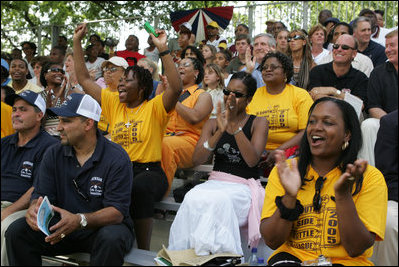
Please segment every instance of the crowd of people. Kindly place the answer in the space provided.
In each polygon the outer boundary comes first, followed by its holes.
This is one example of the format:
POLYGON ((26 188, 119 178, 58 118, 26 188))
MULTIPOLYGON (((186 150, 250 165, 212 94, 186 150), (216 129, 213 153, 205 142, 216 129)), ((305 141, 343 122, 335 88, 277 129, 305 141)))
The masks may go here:
POLYGON ((15 48, 10 54, 1 52, 1 202, 2 206, 1 265, 41 265, 41 256, 89 252, 91 265, 122 265, 124 256, 135 244, 141 249, 150 250, 155 204, 169 194, 177 170, 208 163, 214 164, 206 182, 196 186, 186 194, 170 229, 169 250, 194 249, 198 255, 221 253, 243 254, 241 237, 252 248, 264 241, 274 251, 268 260, 269 265, 296 265, 322 257, 335 265, 398 265, 397 198, 398 168, 397 124, 398 92, 398 29, 384 29, 381 19, 385 12, 364 8, 352 22, 339 21, 329 10, 321 10, 317 23, 308 31, 298 28, 290 29, 281 21, 268 20, 266 33, 257 33, 251 38, 247 24, 236 25, 234 43, 228 43, 216 20, 206 26, 206 39, 197 44, 191 23, 185 22, 179 26, 178 38, 168 38, 164 30, 156 29, 157 37, 150 33, 143 55, 139 51, 139 38, 129 34, 123 51, 114 51, 115 43, 106 42, 97 34, 88 35, 86 23, 76 26, 70 48, 66 36, 59 36, 58 44, 45 56, 37 56, 35 43, 27 40, 20 45, 25 57, 15 48), (37 223, 38 210, 46 195, 56 214, 49 224, 50 235, 41 232, 37 223), (260 176, 269 178, 265 189, 260 182, 260 176), (246 229, 247 236, 240 235, 241 229, 246 229))

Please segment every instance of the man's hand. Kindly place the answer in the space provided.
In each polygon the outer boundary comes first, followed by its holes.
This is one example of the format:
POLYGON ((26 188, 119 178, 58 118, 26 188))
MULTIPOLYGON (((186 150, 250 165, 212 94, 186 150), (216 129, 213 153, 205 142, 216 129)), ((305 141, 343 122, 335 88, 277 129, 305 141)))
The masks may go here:
POLYGON ((40 196, 37 200, 33 200, 27 211, 25 216, 27 224, 34 230, 36 231, 40 231, 40 230, 37 225, 37 215, 39 207, 43 200, 43 197, 40 196))
POLYGON ((68 211, 52 205, 54 211, 60 213, 61 217, 61 220, 57 223, 48 229, 51 231, 55 231, 55 232, 45 238, 45 241, 48 242, 53 245, 59 242, 67 235, 73 232, 80 227, 80 216, 77 214, 72 213, 68 211))

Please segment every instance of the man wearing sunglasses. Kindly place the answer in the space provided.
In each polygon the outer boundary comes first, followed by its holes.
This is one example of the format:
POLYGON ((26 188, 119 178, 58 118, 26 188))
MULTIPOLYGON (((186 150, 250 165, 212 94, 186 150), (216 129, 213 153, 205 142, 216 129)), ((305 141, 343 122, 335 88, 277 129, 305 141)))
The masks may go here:
POLYGON ((52 108, 48 110, 56 114, 60 120, 57 129, 60 133, 61 143, 51 146, 44 155, 39 170, 40 176, 34 183, 30 206, 26 214, 26 218, 20 218, 10 225, 6 233, 6 244, 10 265, 20 266, 25 265, 36 266, 42 264, 41 255, 58 255, 68 253, 83 252, 90 253, 90 265, 94 266, 107 265, 105 266, 123 265, 124 257, 132 247, 134 239, 133 224, 129 214, 133 173, 129 157, 122 147, 106 139, 99 131, 97 127, 101 112, 101 107, 91 96, 74 93, 67 97, 67 101, 60 107, 52 108), (49 225, 50 235, 47 236, 38 229, 36 218, 38 209, 43 200, 44 195, 48 197, 55 214, 49 225))
POLYGON ((367 93, 368 77, 362 72, 353 68, 351 64, 357 53, 357 43, 354 37, 347 34, 343 34, 338 38, 333 46, 333 61, 325 64, 319 65, 313 68, 310 73, 310 80, 308 88, 310 94, 314 100, 327 96, 333 97, 341 99, 345 99, 345 94, 349 93, 361 99, 365 107, 367 100, 367 93))

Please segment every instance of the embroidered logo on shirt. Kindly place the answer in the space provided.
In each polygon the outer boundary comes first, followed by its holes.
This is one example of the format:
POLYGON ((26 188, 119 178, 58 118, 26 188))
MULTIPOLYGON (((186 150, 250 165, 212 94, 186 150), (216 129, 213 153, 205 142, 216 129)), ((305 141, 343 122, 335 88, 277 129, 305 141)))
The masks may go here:
POLYGON ((90 195, 97 196, 101 196, 103 192, 103 178, 99 177, 92 177, 90 180, 90 195))
POLYGON ((33 177, 32 176, 33 163, 29 161, 24 161, 22 165, 22 168, 20 174, 21 177, 29 178, 33 177))

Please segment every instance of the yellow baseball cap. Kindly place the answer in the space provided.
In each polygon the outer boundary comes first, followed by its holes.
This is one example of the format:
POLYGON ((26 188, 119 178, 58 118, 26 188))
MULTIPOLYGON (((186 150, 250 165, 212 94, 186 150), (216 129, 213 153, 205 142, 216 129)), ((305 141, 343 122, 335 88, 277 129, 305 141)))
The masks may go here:
POLYGON ((227 48, 227 44, 223 42, 219 44, 218 47, 225 49, 227 48))
POLYGON ((217 22, 215 21, 213 21, 206 26, 207 27, 220 28, 217 22))

